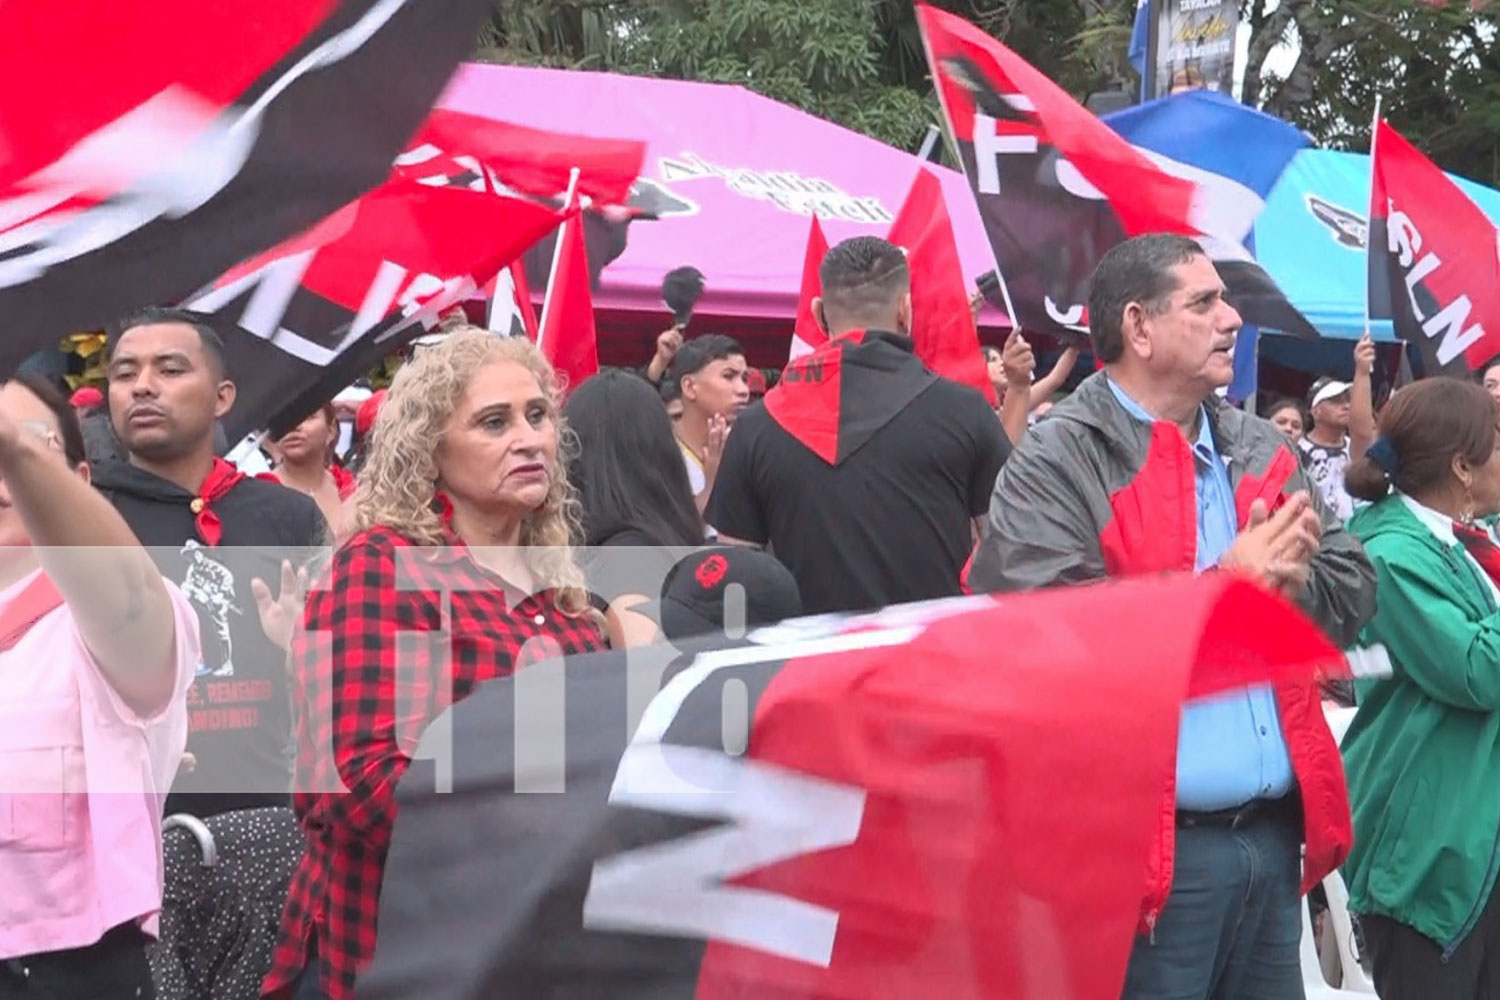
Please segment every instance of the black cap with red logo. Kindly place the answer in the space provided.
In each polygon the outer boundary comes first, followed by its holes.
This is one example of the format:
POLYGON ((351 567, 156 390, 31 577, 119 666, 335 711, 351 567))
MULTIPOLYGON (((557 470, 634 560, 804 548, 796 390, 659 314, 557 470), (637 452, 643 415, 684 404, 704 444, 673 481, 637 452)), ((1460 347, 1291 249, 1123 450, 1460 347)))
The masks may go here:
POLYGON ((776 623, 802 614, 801 595, 794 577, 778 560, 764 552, 740 546, 722 546, 701 550, 682 559, 669 573, 663 585, 660 609, 662 629, 668 639, 674 641, 706 635, 728 634, 731 639, 740 637, 744 630, 776 623))

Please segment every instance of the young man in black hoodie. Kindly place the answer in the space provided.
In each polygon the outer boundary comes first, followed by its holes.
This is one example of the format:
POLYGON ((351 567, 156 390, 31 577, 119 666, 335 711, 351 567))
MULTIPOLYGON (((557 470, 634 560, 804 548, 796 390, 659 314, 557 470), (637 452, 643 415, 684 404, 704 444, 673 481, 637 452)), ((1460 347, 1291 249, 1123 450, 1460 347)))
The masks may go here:
POLYGON ((820 267, 821 296, 812 307, 830 342, 793 362, 762 402, 744 410, 727 440, 705 517, 724 541, 767 546, 795 576, 807 614, 861 610, 959 595, 961 571, 973 545, 974 519, 986 513, 995 480, 1011 446, 986 399, 973 389, 934 374, 914 355, 910 273, 904 251, 879 237, 856 237, 831 248, 820 267))
POLYGON ((215 453, 215 423, 234 404, 235 386, 226 375, 222 340, 197 314, 153 308, 123 321, 109 340, 109 414, 128 461, 104 463, 95 469, 93 483, 109 498, 156 560, 164 576, 178 584, 199 614, 203 659, 189 696, 189 765, 180 770, 165 809, 205 817, 233 810, 290 805, 292 762, 292 716, 285 648, 295 613, 295 580, 288 567, 306 563, 328 539, 325 521, 310 497, 266 480, 245 477, 215 453))

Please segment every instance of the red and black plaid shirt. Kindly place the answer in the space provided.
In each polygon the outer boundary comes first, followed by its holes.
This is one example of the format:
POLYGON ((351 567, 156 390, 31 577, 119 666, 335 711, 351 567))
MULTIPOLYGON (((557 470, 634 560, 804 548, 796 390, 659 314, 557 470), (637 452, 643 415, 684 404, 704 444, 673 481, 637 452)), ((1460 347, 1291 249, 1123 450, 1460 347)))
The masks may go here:
POLYGON ((308 846, 292 881, 264 994, 282 996, 306 965, 310 939, 315 934, 323 989, 330 1000, 352 1000, 356 975, 373 958, 381 880, 395 814, 394 792, 426 725, 451 704, 468 696, 478 683, 550 657, 603 649, 605 642, 589 619, 565 617, 546 593, 511 607, 497 578, 473 561, 455 537, 450 548, 418 547, 389 529, 376 528, 353 537, 337 551, 324 585, 310 593, 303 625, 293 644, 295 703, 298 708, 295 806, 308 846))

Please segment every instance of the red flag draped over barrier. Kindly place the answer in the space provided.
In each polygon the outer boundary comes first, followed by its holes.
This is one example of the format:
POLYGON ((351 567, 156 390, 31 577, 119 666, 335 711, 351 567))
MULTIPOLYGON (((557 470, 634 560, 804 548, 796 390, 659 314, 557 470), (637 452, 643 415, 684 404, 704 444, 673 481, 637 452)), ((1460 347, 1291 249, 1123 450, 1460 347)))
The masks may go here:
POLYGON ((633 689, 625 660, 650 653, 610 653, 555 665, 558 747, 517 744, 518 719, 533 719, 523 675, 487 683, 434 727, 397 791, 399 808, 384 879, 376 960, 358 984, 365 1000, 572 993, 624 1000, 725 1000, 732 997, 796 997, 800 1000, 1117 1000, 1137 928, 1147 854, 1172 766, 1182 700, 1262 681, 1312 684, 1319 670, 1341 668, 1343 659, 1310 620, 1279 598, 1231 574, 1153 577, 999 598, 981 597, 794 622, 752 634, 749 642, 705 641, 669 669, 654 698, 633 689), (560 786, 538 795, 516 790, 550 780, 542 762, 553 759, 560 786), (725 705, 743 706, 750 725, 725 721, 725 705))
POLYGON ((1500 353, 1500 234, 1495 223, 1442 171, 1382 119, 1376 122, 1368 247, 1370 318, 1391 320, 1399 338, 1417 345, 1424 375, 1466 375, 1500 353))
POLYGON ((971 387, 984 394, 991 406, 998 406, 998 399, 981 353, 976 324, 940 182, 930 171, 921 168, 889 232, 888 240, 906 250, 911 276, 914 345, 917 356, 938 374, 971 387))

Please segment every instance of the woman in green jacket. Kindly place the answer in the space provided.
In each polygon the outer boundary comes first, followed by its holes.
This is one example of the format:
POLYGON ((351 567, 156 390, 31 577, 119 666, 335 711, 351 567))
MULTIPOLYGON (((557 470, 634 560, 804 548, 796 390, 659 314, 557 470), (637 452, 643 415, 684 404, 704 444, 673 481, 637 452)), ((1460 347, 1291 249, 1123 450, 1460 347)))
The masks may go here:
POLYGON ((1382 414, 1379 439, 1346 470, 1346 490, 1372 503, 1349 522, 1377 572, 1378 611, 1360 637, 1365 647, 1384 647, 1394 673, 1368 688, 1343 743, 1356 841, 1345 868, 1352 911, 1360 914, 1381 1000, 1500 997, 1500 905, 1493 892, 1500 860, 1500 698, 1500 594, 1495 546, 1473 526, 1475 518, 1500 512, 1500 446, 1496 404, 1479 384, 1437 377, 1404 388, 1382 414))

